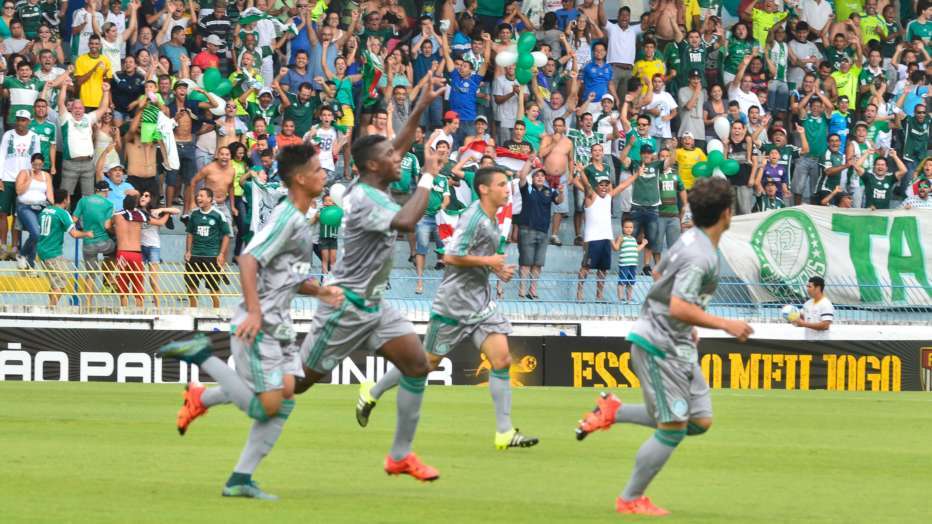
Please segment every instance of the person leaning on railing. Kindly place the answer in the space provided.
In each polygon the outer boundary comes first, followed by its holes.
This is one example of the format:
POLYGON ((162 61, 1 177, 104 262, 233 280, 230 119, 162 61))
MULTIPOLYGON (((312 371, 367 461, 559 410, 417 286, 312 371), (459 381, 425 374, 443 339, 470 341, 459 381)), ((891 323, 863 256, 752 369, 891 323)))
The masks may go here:
POLYGON ((58 303, 62 293, 67 284, 67 276, 74 271, 73 265, 63 254, 64 234, 68 233, 71 237, 77 239, 94 237, 94 231, 81 231, 76 229, 74 220, 67 210, 70 206, 70 196, 68 191, 64 189, 54 190, 54 205, 46 207, 39 215, 40 233, 38 237, 37 251, 42 267, 48 278, 50 286, 49 305, 54 308, 58 303))
POLYGON ((230 238, 231 228, 224 214, 214 209, 214 193, 208 188, 202 188, 197 192, 196 199, 197 207, 189 216, 186 230, 185 273, 184 277, 189 296, 189 303, 192 308, 197 306, 196 294, 202 279, 210 293, 212 304, 215 309, 221 307, 218 294, 220 282, 229 283, 221 269, 224 264, 230 238))

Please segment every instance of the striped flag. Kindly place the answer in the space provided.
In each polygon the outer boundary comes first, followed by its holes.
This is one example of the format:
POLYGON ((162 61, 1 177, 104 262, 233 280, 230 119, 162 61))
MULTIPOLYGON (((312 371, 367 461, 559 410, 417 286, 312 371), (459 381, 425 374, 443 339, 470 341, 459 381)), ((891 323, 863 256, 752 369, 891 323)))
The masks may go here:
POLYGON ((436 220, 438 231, 438 236, 443 246, 435 251, 439 254, 443 255, 448 244, 452 239, 459 217, 465 210, 465 208, 457 210, 449 210, 440 209, 436 215, 436 220))

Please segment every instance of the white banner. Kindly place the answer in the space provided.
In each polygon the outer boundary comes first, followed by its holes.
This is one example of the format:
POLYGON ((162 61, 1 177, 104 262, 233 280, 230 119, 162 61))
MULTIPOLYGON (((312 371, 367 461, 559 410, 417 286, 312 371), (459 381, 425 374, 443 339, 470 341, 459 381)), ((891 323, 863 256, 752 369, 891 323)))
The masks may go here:
POLYGON ((737 275, 746 282, 760 284, 749 286, 752 297, 759 302, 782 301, 788 299, 802 300, 806 298, 805 285, 810 276, 822 276, 831 287, 826 290, 829 297, 835 304, 875 304, 932 305, 932 210, 914 209, 910 210, 878 211, 863 209, 845 209, 807 205, 797 207, 733 217, 730 230, 721 239, 720 251, 737 275))

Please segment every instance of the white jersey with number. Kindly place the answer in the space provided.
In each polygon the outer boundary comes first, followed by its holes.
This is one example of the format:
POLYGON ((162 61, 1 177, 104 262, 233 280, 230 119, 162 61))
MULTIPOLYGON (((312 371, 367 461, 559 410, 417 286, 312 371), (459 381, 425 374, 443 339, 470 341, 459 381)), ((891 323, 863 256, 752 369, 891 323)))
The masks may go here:
MULTIPOLYGON (((819 302, 815 302, 811 298, 803 305, 802 316, 803 320, 810 322, 833 321, 834 317, 834 308, 832 302, 824 296, 819 302)), ((804 328, 804 338, 807 340, 830 340, 830 329, 821 331, 808 328, 804 328)))

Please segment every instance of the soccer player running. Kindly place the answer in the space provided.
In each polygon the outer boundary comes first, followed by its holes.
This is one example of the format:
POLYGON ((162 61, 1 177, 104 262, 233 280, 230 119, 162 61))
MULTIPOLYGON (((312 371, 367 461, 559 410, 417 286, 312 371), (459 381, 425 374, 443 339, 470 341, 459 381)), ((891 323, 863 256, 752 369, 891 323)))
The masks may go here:
MULTIPOLYGON (((507 338, 512 331, 510 323, 497 309, 489 279, 492 272, 506 283, 514 276, 515 266, 506 264, 506 256, 498 252, 502 236, 496 217, 497 210, 508 202, 510 182, 506 174, 500 167, 484 167, 476 172, 473 184, 479 196, 459 217, 455 230, 447 246, 444 261, 447 268, 433 303, 425 341, 426 350, 431 369, 435 369, 449 352, 461 342, 468 339, 487 356, 492 366, 489 382, 496 418, 495 448, 503 450, 514 447, 531 447, 538 443, 538 438, 525 436, 512 426, 511 417, 510 355, 507 338)), ((356 412, 357 422, 364 428, 379 397, 386 391, 404 380, 399 369, 390 369, 377 384, 361 383, 356 412)))
POLYGON ((634 370, 641 383, 645 403, 641 405, 624 404, 614 395, 603 393, 597 400, 597 407, 580 421, 576 430, 578 440, 584 439, 589 433, 610 428, 616 421, 656 428, 655 433, 638 449, 634 471, 628 483, 615 502, 618 513, 664 516, 670 512, 654 505, 644 493, 649 483, 664 465, 680 442, 688 435, 700 435, 707 432, 712 422, 710 390, 698 362, 697 346, 698 340, 697 327, 723 330, 740 341, 746 341, 753 330, 745 321, 720 318, 705 312, 704 308, 716 290, 719 273, 718 245, 722 235, 729 227, 732 216, 729 182, 723 178, 708 178, 697 181, 688 197, 695 226, 682 235, 654 271, 655 281, 646 298, 640 316, 627 337, 631 344, 631 354, 634 370))
POLYGON ((400 313, 382 300, 392 268, 393 248, 398 232, 410 233, 424 214, 434 177, 442 160, 433 148, 425 148, 425 166, 416 190, 404 206, 400 208, 392 199, 388 189, 391 183, 400 180, 402 155, 411 149, 421 114, 446 88, 438 78, 421 96, 402 130, 393 141, 379 135, 366 135, 352 144, 351 153, 360 175, 343 198, 344 218, 344 254, 331 270, 330 284, 342 288, 346 299, 341 305, 321 304, 312 322, 311 331, 300 348, 306 375, 296 386, 296 393, 304 392, 355 350, 374 351, 391 361, 402 373, 397 403, 397 426, 391 450, 384 462, 384 470, 391 475, 407 474, 421 481, 433 481, 440 477, 436 469, 423 463, 411 450, 418 422, 429 365, 422 346, 412 324, 400 313))
POLYGON ((312 232, 305 215, 312 201, 322 192, 326 177, 313 145, 299 145, 285 148, 278 155, 279 175, 288 189, 288 197, 276 206, 266 227, 256 234, 239 259, 243 300, 236 309, 231 320, 231 349, 236 365, 235 371, 219 358, 213 355, 209 340, 204 334, 189 340, 172 342, 159 349, 163 356, 176 358, 200 366, 221 386, 208 389, 190 383, 184 395, 184 404, 178 414, 177 428, 183 436, 190 423, 214 405, 232 402, 254 420, 245 448, 222 492, 222 496, 245 497, 272 500, 278 498, 261 490, 252 478, 252 474, 274 445, 294 407, 295 376, 301 376, 301 366, 294 343, 295 335, 290 313, 292 300, 297 293, 315 296, 328 306, 339 307, 343 302, 343 290, 335 287, 320 287, 308 278, 312 259, 312 232))

